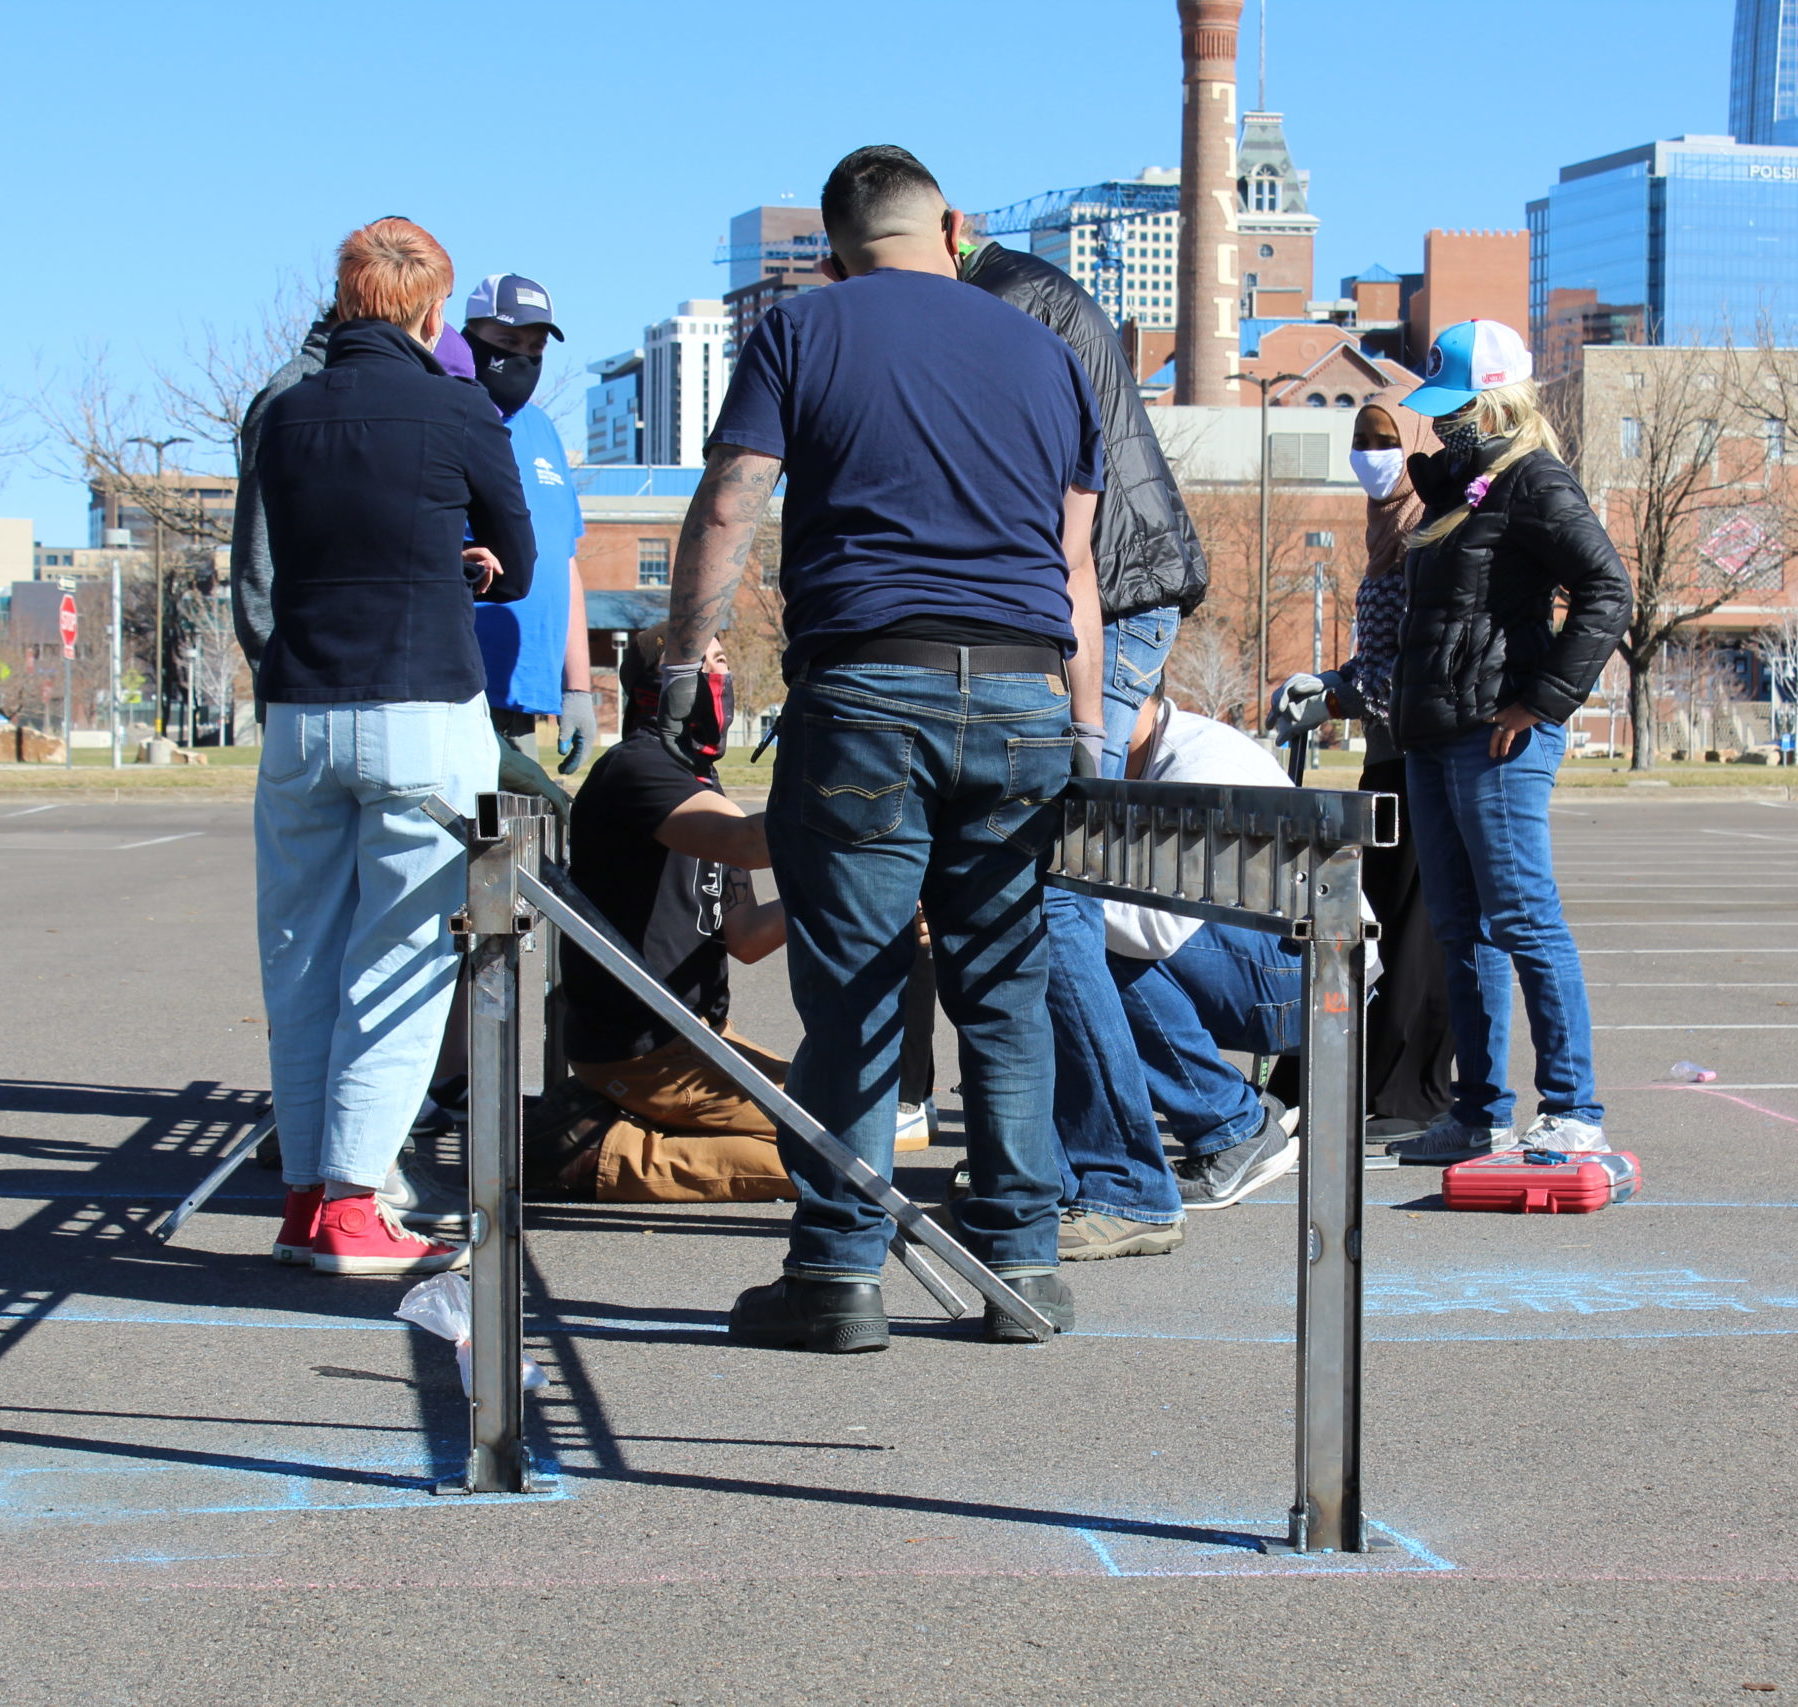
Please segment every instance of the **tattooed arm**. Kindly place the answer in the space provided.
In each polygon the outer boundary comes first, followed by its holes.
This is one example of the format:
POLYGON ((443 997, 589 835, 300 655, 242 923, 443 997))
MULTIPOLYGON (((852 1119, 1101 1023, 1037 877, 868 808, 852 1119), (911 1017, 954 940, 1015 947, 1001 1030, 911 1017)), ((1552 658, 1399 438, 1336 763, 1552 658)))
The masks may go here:
POLYGON ((776 457, 721 443, 710 452, 704 474, 687 513, 671 575, 669 631, 664 656, 666 664, 677 665, 699 661, 711 637, 723 627, 749 555, 761 517, 783 466, 776 457))
POLYGON ((734 869, 726 874, 723 929, 727 950, 733 959, 745 964, 754 964, 785 944, 786 922, 782 903, 777 899, 765 902, 756 902, 751 880, 746 872, 734 869))

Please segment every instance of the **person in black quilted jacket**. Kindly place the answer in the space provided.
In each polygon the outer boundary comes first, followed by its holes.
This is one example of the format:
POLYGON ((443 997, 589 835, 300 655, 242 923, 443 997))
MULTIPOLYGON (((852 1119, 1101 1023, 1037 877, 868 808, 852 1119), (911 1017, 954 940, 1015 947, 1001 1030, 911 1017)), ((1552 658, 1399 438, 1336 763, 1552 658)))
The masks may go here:
POLYGON ((1443 450, 1410 459, 1412 481, 1426 508, 1406 555, 1406 603, 1391 691, 1391 730, 1406 756, 1409 804, 1425 899, 1444 953, 1457 1060, 1453 1103, 1421 1136, 1391 1146, 1402 1160, 1440 1165, 1517 1147, 1573 1152, 1608 1150, 1595 1080, 1591 1026, 1582 968, 1554 880, 1547 807, 1567 741, 1565 722, 1585 702, 1630 619, 1633 592, 1620 558, 1567 465, 1539 404, 1529 352, 1515 330, 1480 319, 1447 328, 1431 348, 1425 382, 1403 405, 1433 419, 1443 450), (1507 1070, 1513 968, 1523 994, 1536 1058, 1537 1116, 1519 1138, 1507 1070), (1567 607, 1557 626, 1556 597, 1567 607))

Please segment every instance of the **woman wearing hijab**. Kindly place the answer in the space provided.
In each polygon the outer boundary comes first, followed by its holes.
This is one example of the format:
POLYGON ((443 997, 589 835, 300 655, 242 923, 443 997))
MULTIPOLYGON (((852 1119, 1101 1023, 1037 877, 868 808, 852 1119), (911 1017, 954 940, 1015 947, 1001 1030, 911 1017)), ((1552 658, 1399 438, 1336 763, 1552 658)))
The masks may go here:
POLYGON ((1356 653, 1336 670, 1290 678, 1276 695, 1274 727, 1282 740, 1322 722, 1326 716, 1359 718, 1367 741, 1360 789, 1399 796, 1399 843, 1392 848, 1368 848, 1364 855, 1363 889, 1381 925, 1381 976, 1366 1021, 1367 1139, 1377 1146, 1418 1134, 1449 1107, 1453 1047, 1441 953, 1423 901, 1406 797, 1404 762, 1389 723, 1392 673, 1405 604, 1405 542, 1424 514, 1406 465, 1409 456, 1435 447, 1426 421, 1399 406, 1411 387, 1391 386, 1371 396, 1356 416, 1350 462, 1367 495, 1366 566, 1356 597, 1356 653))

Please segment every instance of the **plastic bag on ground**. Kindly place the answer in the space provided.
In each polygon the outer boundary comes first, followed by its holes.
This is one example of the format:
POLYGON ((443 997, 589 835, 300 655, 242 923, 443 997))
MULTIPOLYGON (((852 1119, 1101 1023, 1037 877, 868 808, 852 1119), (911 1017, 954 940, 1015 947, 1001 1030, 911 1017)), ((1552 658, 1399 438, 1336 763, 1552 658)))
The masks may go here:
MULTIPOLYGON (((462 1273, 446 1272, 431 1276, 408 1290, 394 1314, 454 1344, 458 1369, 465 1397, 471 1394, 470 1351, 471 1313, 469 1281, 462 1273)), ((541 1366, 527 1356, 522 1359, 522 1386, 526 1392, 547 1386, 548 1379, 541 1366)))

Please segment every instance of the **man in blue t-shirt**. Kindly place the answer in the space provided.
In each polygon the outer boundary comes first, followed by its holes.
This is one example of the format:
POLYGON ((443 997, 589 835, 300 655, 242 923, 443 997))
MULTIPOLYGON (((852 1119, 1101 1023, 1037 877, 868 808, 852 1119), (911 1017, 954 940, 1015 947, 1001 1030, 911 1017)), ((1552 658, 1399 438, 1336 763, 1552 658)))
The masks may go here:
MULTIPOLYGON (((1038 860, 1052 834, 1073 754, 1092 772, 1102 746, 1101 621, 1090 539, 1103 458, 1096 403, 1076 355, 1045 326, 957 278, 962 219, 918 160, 897 147, 859 149, 833 169, 821 201, 836 286, 777 304, 742 349, 675 562, 658 729, 669 750, 695 757, 702 648, 728 609, 767 497, 785 470, 782 569, 789 691, 766 821, 773 868, 787 912, 789 981, 805 1030, 787 1085, 826 1128, 883 1174, 892 1163, 902 1008, 920 899, 930 924, 943 1006, 959 1030, 972 1193, 954 1207, 964 1242, 1062 1329, 1073 1323, 1072 1296, 1056 1274, 1059 1177, 1050 1103, 1053 1073, 1038 860)), ((783 1278, 737 1299, 730 1332, 749 1343, 859 1352, 888 1343, 879 1279, 892 1226, 831 1169, 784 1133, 781 1154, 799 1194, 783 1278)), ((1024 1329, 989 1307, 989 1338, 1028 1339, 1024 1329)))
POLYGON ((547 414, 529 401, 539 379, 548 338, 562 339, 547 291, 535 281, 516 274, 488 275, 469 297, 464 333, 474 357, 476 375, 507 425, 536 536, 538 555, 532 594, 524 600, 477 614, 477 633, 485 663, 489 704, 498 734, 535 762, 537 716, 558 715, 562 775, 578 770, 597 744, 584 590, 574 556, 584 526, 561 440, 547 414))

